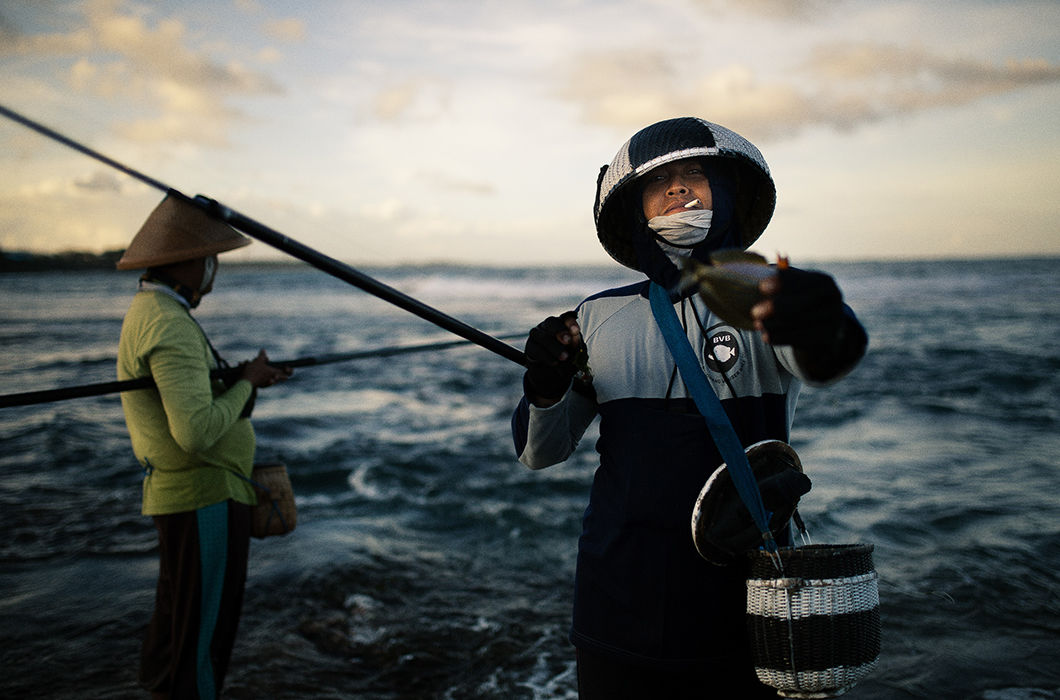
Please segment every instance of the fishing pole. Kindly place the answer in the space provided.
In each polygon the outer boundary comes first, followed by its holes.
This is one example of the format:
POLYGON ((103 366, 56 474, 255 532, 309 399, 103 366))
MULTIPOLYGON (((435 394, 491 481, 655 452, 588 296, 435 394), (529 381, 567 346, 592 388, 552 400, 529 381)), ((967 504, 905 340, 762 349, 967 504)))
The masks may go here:
POLYGON ((326 273, 346 282, 482 347, 523 366, 527 363, 524 353, 516 348, 367 275, 346 264, 317 251, 214 200, 201 195, 191 198, 160 181, 110 158, 0 104, 0 114, 47 137, 120 171, 156 189, 181 198, 198 207, 211 216, 326 273))
MULTIPOLYGON (((121 392, 155 388, 155 381, 151 376, 122 380, 51 389, 0 395, 0 408, 32 405, 121 392)), ((399 346, 386 348, 320 355, 283 361, 270 361, 269 364, 275 367, 303 368, 368 358, 385 357, 418 352, 442 350, 465 345, 470 341, 454 340, 423 344, 399 346)), ((215 369, 210 372, 211 379, 231 380, 236 378, 242 370, 239 366, 215 369)), ((519 338, 524 334, 509 334, 497 336, 502 339, 519 338)))

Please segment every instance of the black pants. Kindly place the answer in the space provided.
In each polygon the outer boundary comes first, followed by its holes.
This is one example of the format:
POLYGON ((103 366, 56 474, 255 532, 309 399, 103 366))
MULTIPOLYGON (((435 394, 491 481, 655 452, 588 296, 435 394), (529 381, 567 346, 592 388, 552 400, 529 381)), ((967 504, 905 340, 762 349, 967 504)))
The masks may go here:
POLYGON ((637 666, 614 658, 579 649, 577 653, 578 690, 580 700, 705 700, 764 700, 777 698, 775 689, 760 683, 749 665, 745 670, 725 669, 724 673, 702 669, 664 670, 637 666))
POLYGON ((140 673, 140 683, 156 696, 182 700, 213 700, 219 695, 228 666, 237 631, 245 587, 249 549, 250 507, 233 501, 227 501, 195 511, 153 517, 158 534, 160 562, 154 612, 142 647, 140 673))

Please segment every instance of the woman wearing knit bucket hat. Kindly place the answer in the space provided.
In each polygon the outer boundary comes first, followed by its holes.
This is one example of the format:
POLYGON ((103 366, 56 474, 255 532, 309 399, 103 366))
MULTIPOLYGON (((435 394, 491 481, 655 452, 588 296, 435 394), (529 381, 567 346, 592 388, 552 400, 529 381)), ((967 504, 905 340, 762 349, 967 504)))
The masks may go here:
MULTIPOLYGON (((646 281, 590 296, 574 310, 545 320, 528 334, 524 396, 511 420, 519 460, 534 470, 567 460, 595 416, 600 415, 599 460, 579 542, 571 639, 577 649, 579 690, 581 698, 775 698, 775 691, 756 680, 745 630, 745 576, 740 566, 709 563, 698 553, 688 526, 700 489, 724 460, 676 366, 649 299, 663 289, 661 305, 672 306, 706 376, 744 448, 768 440, 787 442, 800 385, 824 385, 845 375, 862 357, 868 339, 830 275, 784 267, 759 283, 759 300, 749 312, 754 324, 740 328, 720 318, 690 289, 682 291, 682 268, 689 258, 709 264, 711 254, 724 249, 744 250, 758 239, 774 213, 775 185, 760 151, 738 134, 702 119, 687 117, 658 122, 636 133, 599 174, 594 213, 600 243, 617 262, 647 275, 646 281)), ((795 499, 810 487, 799 476, 782 490, 795 499)), ((791 504, 766 504, 778 511, 791 504)))
POLYGON ((255 438, 249 417, 257 390, 287 379, 291 370, 270 366, 264 350, 252 361, 242 364, 236 380, 226 384, 209 376, 212 369, 225 364, 189 312, 212 288, 219 254, 249 244, 250 239, 210 217, 179 193, 170 192, 150 215, 117 264, 118 269, 146 269, 123 323, 119 345, 117 373, 120 381, 151 375, 158 389, 122 392, 122 404, 135 456, 144 469, 142 513, 153 517, 158 534, 160 563, 154 611, 142 649, 139 679, 155 698, 215 698, 220 693, 236 635, 246 578, 250 530, 250 507, 257 501, 249 479, 253 465, 255 438))

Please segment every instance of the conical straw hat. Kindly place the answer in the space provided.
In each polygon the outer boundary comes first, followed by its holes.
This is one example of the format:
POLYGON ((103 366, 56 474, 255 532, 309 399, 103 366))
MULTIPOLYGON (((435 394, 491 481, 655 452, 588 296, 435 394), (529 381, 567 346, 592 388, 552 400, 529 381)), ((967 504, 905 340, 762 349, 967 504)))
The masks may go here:
POLYGON ((228 225, 213 218, 181 195, 171 192, 152 212, 117 263, 117 269, 138 269, 159 266, 214 255, 250 244, 251 240, 228 225))

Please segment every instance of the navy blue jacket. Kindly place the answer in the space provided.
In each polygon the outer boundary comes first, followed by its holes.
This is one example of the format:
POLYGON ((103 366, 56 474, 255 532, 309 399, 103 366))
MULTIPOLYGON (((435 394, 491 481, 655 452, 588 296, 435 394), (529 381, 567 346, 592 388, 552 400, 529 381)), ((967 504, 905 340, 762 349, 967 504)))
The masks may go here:
MULTIPOLYGON (((645 282, 600 293, 584 301, 576 310, 588 351, 593 391, 569 390, 559 403, 546 409, 530 405, 524 396, 511 420, 516 449, 521 462, 535 469, 562 462, 573 452, 589 424, 600 415, 599 467, 595 475, 579 545, 571 639, 575 645, 643 665, 659 667, 746 664, 743 572, 735 567, 718 567, 700 558, 692 540, 691 517, 696 499, 707 478, 723 461, 683 383, 650 310, 645 282)), ((792 348, 767 345, 758 332, 734 329, 712 314, 697 297, 677 300, 674 306, 705 372, 745 447, 765 439, 788 440, 799 389, 805 381, 792 348)))

